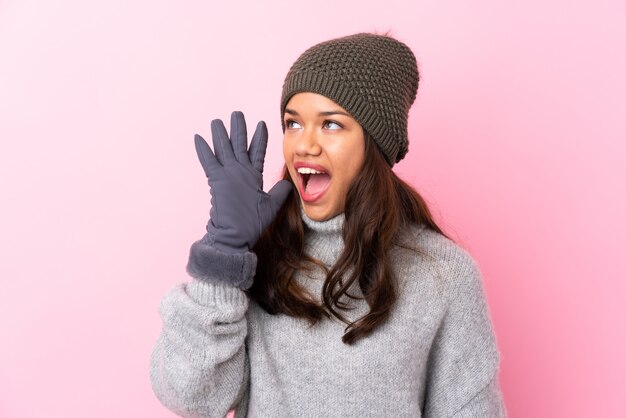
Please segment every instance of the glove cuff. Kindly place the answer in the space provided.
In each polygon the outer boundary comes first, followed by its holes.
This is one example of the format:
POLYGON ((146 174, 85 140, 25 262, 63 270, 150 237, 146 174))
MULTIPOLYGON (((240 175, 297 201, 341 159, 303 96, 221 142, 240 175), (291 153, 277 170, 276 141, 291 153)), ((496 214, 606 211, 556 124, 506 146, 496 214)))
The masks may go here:
POLYGON ((256 272, 257 256, 252 252, 248 251, 240 253, 231 254, 223 252, 205 243, 203 239, 192 243, 186 271, 192 277, 199 280, 215 283, 225 283, 230 284, 245 290, 251 287, 256 272))

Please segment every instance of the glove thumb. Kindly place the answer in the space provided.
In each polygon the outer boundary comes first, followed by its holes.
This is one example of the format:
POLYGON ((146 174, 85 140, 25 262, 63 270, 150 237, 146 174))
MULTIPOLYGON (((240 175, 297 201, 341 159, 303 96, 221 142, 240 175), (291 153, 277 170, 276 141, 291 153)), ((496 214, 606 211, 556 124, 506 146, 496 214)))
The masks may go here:
POLYGON ((268 193, 270 197, 271 204, 272 210, 272 219, 278 211, 283 205, 292 190, 292 183, 286 180, 282 180, 277 182, 268 193))
POLYGON ((262 197, 259 201, 259 233, 262 234, 270 223, 271 224, 279 210, 284 203, 292 188, 291 183, 286 180, 281 180, 273 186, 269 193, 263 193, 262 197))
POLYGON ((292 184, 286 180, 281 180, 273 186, 271 190, 267 194, 263 192, 263 196, 259 201, 259 220, 260 222, 259 227, 260 229, 259 233, 262 233, 265 229, 274 219, 279 210, 285 202, 292 189, 292 184))

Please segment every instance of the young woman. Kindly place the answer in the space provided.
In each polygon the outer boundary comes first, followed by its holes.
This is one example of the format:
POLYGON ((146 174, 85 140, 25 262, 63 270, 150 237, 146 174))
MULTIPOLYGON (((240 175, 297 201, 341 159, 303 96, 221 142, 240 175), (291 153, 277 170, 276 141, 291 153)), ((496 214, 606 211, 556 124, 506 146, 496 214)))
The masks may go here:
POLYGON ((357 34, 316 44, 299 57, 288 73, 283 87, 281 109, 283 129, 284 177, 268 194, 262 191, 262 174, 267 138, 265 123, 259 122, 248 149, 244 116, 238 111, 231 115, 230 139, 221 120, 212 121, 213 151, 201 137, 196 136, 196 149, 210 186, 212 207, 205 237, 192 245, 187 270, 193 280, 169 290, 159 306, 164 327, 151 357, 151 378, 154 392, 163 404, 179 415, 193 417, 221 417, 234 408, 237 417, 361 417, 365 416, 456 417, 501 417, 506 415, 498 382, 499 355, 478 268, 469 254, 447 238, 433 220, 420 194, 396 176, 391 167, 408 153, 407 116, 417 92, 419 77, 415 56, 405 44, 385 35, 357 34))

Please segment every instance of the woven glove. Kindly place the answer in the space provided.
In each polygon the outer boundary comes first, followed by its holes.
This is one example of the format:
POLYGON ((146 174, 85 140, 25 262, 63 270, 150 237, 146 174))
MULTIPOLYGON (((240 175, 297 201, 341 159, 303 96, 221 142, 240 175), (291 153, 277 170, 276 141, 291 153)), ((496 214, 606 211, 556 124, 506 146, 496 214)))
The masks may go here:
POLYGON ((292 189, 291 183, 284 180, 277 182, 268 194, 263 191, 262 173, 267 143, 267 129, 264 122, 259 122, 248 150, 245 120, 242 112, 233 112, 231 116, 231 135, 230 140, 221 120, 213 120, 211 124, 214 153, 204 139, 200 135, 195 135, 195 145, 197 153, 208 180, 211 196, 211 204, 210 217, 205 236, 191 246, 187 268, 187 272, 193 277, 201 281, 227 283, 247 290, 252 284, 256 269, 256 255, 250 251, 266 227, 271 223, 292 189))
POLYGON ((200 134, 195 136, 195 145, 198 156, 208 180, 211 196, 210 218, 207 227, 207 233, 203 239, 204 243, 226 253, 239 253, 251 250, 264 230, 271 223, 292 189, 291 183, 282 179, 267 193, 263 191, 263 168, 268 138, 267 128, 263 121, 259 121, 248 150, 246 125, 243 113, 234 111, 231 116, 230 140, 221 119, 212 120, 211 127, 214 153, 200 134))

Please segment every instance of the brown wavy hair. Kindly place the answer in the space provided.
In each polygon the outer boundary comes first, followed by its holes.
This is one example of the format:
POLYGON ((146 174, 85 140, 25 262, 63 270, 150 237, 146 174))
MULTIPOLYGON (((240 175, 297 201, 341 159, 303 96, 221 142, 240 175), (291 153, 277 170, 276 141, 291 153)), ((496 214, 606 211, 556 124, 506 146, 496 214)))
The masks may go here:
MULTIPOLYGON (((443 235, 447 236, 435 222, 425 201, 416 190, 402 180, 392 171, 370 136, 366 133, 365 161, 361 171, 354 180, 347 193, 344 213, 345 217, 343 232, 344 248, 337 261, 330 269, 304 252, 305 228, 301 215, 300 200, 295 188, 273 222, 263 234, 253 249, 258 258, 257 273, 248 294, 269 314, 284 314, 307 319, 312 326, 325 317, 332 315, 348 325, 341 341, 351 344, 370 333, 386 321, 397 298, 396 280, 388 251, 393 245, 419 251, 402 243, 401 234, 413 225, 422 225, 443 235), (295 277, 297 271, 311 271, 317 265, 327 273, 322 292, 322 304, 318 303, 307 291, 297 284, 295 277), (365 299, 370 308, 370 312, 353 322, 345 318, 340 311, 350 310, 350 306, 339 300, 344 294, 351 299, 365 299), (346 292, 356 280, 364 297, 356 297, 346 292)), ((282 178, 293 182, 285 165, 282 178)))

